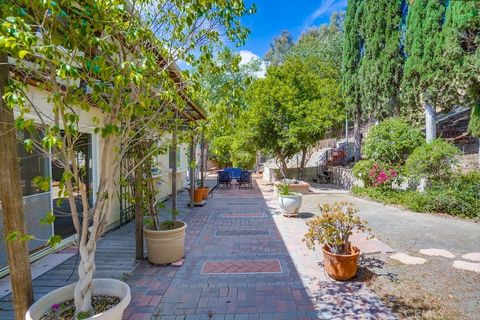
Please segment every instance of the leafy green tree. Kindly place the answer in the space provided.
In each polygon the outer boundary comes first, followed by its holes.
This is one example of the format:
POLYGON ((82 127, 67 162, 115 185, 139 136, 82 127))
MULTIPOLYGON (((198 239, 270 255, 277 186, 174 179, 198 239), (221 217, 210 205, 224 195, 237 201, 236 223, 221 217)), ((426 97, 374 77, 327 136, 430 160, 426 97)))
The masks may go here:
POLYGON ((205 76, 199 79, 200 87, 196 98, 206 110, 208 115, 207 119, 206 130, 207 139, 212 139, 233 134, 236 130, 236 123, 238 118, 242 111, 246 109, 245 92, 256 77, 256 73, 260 71, 261 67, 261 61, 257 59, 248 62, 244 64, 240 64, 240 55, 235 55, 228 51, 224 51, 217 58, 214 64, 205 71, 205 76))
POLYGON ((320 63, 313 57, 306 59, 292 58, 287 60, 283 65, 270 67, 265 78, 256 80, 249 89, 247 96, 249 108, 245 115, 244 129, 248 144, 254 146, 258 149, 275 155, 284 176, 287 168, 287 160, 297 152, 303 151, 302 163, 304 166, 306 149, 324 136, 323 135, 343 118, 343 106, 337 70, 331 66, 320 63))
POLYGON ((403 165, 408 157, 415 148, 421 144, 423 140, 423 136, 421 132, 413 127, 407 122, 398 118, 390 118, 371 128, 365 140, 364 152, 367 158, 373 160, 394 165, 398 164, 403 165))
POLYGON ((279 65, 285 62, 287 56, 289 52, 294 45, 294 41, 290 32, 286 30, 283 30, 280 36, 275 37, 273 41, 270 45, 270 49, 265 56, 265 60, 268 65, 279 65))
POLYGON ((231 135, 227 136, 222 136, 214 137, 211 141, 209 148, 210 155, 209 158, 217 161, 221 167, 230 165, 232 163, 231 156, 232 141, 235 138, 231 135))
POLYGON ((355 161, 360 160, 361 154, 361 134, 360 130, 362 115, 361 85, 358 72, 364 48, 364 40, 361 35, 361 31, 362 19, 364 11, 364 1, 360 0, 351 0, 348 3, 345 19, 344 28, 344 37, 342 63, 342 85, 344 93, 347 110, 353 115, 354 121, 354 155, 355 161))
POLYGON ((444 2, 436 0, 415 0, 410 5, 407 19, 406 32, 406 40, 405 51, 407 56, 404 67, 404 74, 401 85, 402 97, 405 104, 411 108, 405 112, 414 112, 421 108, 425 111, 426 137, 427 141, 432 141, 436 136, 436 113, 438 108, 442 107, 443 91, 439 82, 439 77, 441 62, 441 57, 443 49, 441 32, 445 11, 445 7, 444 2))
POLYGON ((320 60, 335 66, 340 70, 342 62, 343 36, 343 21, 345 16, 344 12, 336 12, 331 15, 330 24, 325 24, 318 27, 309 29, 302 34, 296 44, 292 48, 289 53, 289 55, 303 58, 310 57, 315 57, 320 60))
POLYGON ((364 48, 364 52, 358 72, 358 76, 362 105, 362 111, 365 117, 372 117, 380 119, 400 113, 399 87, 402 74, 403 60, 400 49, 400 41, 401 31, 400 26, 402 14, 402 0, 376 0, 374 1, 365 1, 361 27, 361 32, 364 48))

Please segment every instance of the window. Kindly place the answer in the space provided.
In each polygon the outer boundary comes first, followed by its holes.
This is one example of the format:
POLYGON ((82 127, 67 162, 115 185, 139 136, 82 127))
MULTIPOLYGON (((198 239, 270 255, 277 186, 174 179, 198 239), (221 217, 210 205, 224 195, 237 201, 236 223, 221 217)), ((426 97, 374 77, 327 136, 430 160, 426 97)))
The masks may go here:
POLYGON ((177 146, 176 159, 174 157, 174 152, 169 147, 169 169, 173 169, 174 163, 176 163, 176 168, 178 169, 181 165, 181 150, 180 146, 177 146))
POLYGON ((46 192, 39 189, 33 182, 34 178, 41 176, 46 178, 49 174, 49 161, 48 156, 44 151, 33 148, 31 152, 25 151, 24 142, 27 139, 34 141, 38 144, 40 144, 42 133, 41 128, 37 128, 31 132, 25 131, 17 131, 17 141, 18 139, 17 152, 19 157, 21 177, 22 192, 23 196, 28 196, 46 192))

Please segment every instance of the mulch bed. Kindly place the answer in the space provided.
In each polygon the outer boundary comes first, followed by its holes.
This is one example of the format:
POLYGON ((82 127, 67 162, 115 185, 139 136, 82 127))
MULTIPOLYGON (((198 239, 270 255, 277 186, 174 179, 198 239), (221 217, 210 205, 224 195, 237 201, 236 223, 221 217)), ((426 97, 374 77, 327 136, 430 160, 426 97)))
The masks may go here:
MULTIPOLYGON (((52 305, 50 311, 43 316, 40 320, 75 320, 75 307, 74 300, 72 299, 59 304, 52 305)), ((93 309, 91 314, 81 314, 77 315, 77 319, 84 319, 89 317, 106 311, 118 304, 121 300, 117 297, 113 296, 98 295, 100 296, 92 296, 92 307, 93 309)))

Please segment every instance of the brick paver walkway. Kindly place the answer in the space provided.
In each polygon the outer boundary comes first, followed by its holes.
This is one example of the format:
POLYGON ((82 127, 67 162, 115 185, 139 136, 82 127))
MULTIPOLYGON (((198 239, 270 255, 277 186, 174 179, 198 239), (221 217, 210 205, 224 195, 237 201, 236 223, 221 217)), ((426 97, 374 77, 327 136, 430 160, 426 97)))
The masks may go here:
POLYGON ((134 320, 149 319, 359 319, 395 319, 390 311, 359 281, 340 283, 329 280, 323 273, 321 252, 307 250, 301 240, 305 231, 304 219, 286 218, 279 215, 277 205, 272 194, 262 185, 263 195, 256 182, 253 189, 216 189, 205 206, 191 210, 180 207, 180 219, 187 221, 186 256, 183 266, 154 266, 144 260, 128 279, 132 292, 132 301, 125 314, 125 318, 134 320))

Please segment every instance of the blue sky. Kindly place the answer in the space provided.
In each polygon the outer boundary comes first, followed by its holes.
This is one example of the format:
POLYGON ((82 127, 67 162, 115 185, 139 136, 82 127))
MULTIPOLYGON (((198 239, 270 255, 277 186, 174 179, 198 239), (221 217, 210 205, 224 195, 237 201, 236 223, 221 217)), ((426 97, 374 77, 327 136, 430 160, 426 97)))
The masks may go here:
POLYGON ((291 32, 295 40, 307 28, 325 23, 327 23, 332 12, 346 9, 347 0, 246 0, 247 4, 255 3, 257 7, 257 13, 253 15, 245 17, 242 22, 251 30, 251 32, 245 46, 239 49, 248 55, 251 53, 262 58, 268 50, 270 43, 274 37, 280 34, 282 30, 287 30, 291 32))

